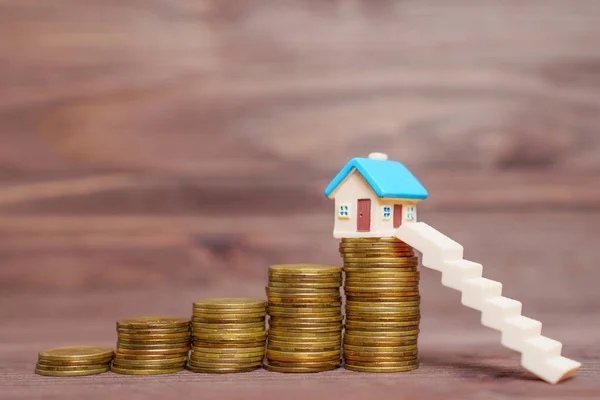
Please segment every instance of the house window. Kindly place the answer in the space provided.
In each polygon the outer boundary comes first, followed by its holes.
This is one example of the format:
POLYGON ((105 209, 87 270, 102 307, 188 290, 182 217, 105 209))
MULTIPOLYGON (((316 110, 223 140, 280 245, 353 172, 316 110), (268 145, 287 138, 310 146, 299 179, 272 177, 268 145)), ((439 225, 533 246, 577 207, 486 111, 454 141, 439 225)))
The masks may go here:
POLYGON ((407 207, 406 208, 406 219, 409 221, 416 221, 416 210, 415 206, 409 206, 407 207))
POLYGON ((345 203, 339 205, 338 214, 338 218, 343 219, 348 219, 350 218, 349 213, 349 208, 350 208, 349 204, 345 203))
POLYGON ((383 220, 391 220, 392 214, 392 210, 391 206, 383 206, 382 209, 382 216, 383 220))

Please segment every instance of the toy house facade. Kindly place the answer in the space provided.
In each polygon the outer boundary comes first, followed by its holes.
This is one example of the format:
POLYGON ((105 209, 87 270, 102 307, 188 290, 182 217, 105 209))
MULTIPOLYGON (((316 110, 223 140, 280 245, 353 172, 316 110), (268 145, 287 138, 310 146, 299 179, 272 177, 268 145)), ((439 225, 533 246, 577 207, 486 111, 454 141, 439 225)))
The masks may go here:
POLYGON ((335 201, 335 212, 334 237, 338 238, 375 237, 394 237, 396 229, 403 224, 417 222, 417 203, 427 198, 428 194, 423 186, 404 165, 398 162, 388 160, 387 155, 380 153, 371 153, 368 158, 354 158, 341 170, 326 188, 325 195, 335 201))

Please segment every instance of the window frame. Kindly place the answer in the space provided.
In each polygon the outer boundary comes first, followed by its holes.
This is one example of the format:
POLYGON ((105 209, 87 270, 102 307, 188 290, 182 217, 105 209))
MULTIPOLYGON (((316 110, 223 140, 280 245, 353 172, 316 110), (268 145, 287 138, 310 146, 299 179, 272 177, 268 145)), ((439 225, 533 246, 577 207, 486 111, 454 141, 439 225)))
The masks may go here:
POLYGON ((350 207, 350 203, 339 203, 337 213, 338 219, 350 219, 350 212, 351 208, 350 207))
POLYGON ((381 216, 382 220, 387 221, 393 220, 392 219, 393 215, 392 208, 393 210, 392 206, 388 205, 385 205, 381 206, 381 216), (388 209, 388 211, 385 210, 388 209))

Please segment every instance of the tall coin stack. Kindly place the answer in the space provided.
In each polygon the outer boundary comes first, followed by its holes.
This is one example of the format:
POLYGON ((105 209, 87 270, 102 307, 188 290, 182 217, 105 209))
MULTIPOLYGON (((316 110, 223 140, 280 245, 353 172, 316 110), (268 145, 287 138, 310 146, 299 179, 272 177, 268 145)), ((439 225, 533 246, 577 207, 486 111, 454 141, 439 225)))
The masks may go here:
POLYGON ((409 245, 395 238, 343 238, 340 247, 340 252, 344 260, 346 305, 346 329, 344 339, 344 356, 346 369, 364 372, 398 372, 418 369, 417 342, 419 330, 420 311, 418 259, 409 245))
POLYGON ((342 283, 342 271, 341 267, 301 264, 299 265, 277 265, 269 267, 269 281, 266 291, 268 298, 268 312, 270 317, 267 356, 268 363, 265 367, 269 371, 298 373, 327 371, 339 367, 341 363, 341 338, 343 326, 343 317, 341 313, 341 304, 340 287, 342 283))
POLYGON ((217 373, 227 373, 248 372, 260 367, 264 358, 267 333, 265 328, 266 308, 266 302, 262 300, 246 298, 221 298, 219 299, 207 299, 195 302, 193 306, 192 329, 194 339, 188 367, 192 372, 217 373))
POLYGON ((111 370, 116 373, 131 375, 147 375, 175 373, 184 369, 188 356, 191 340, 189 319, 185 318, 159 317, 142 317, 117 321, 117 333, 118 337, 117 348, 111 370))

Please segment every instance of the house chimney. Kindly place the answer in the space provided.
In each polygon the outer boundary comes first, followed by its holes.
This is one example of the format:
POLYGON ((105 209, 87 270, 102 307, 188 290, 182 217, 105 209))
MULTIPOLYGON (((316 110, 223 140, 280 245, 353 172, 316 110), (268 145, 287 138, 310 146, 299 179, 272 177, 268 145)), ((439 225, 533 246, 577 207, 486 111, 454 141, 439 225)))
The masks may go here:
POLYGON ((368 156, 369 159, 377 160, 381 160, 383 161, 388 160, 388 155, 384 153, 376 152, 372 152, 374 153, 370 153, 368 156))

